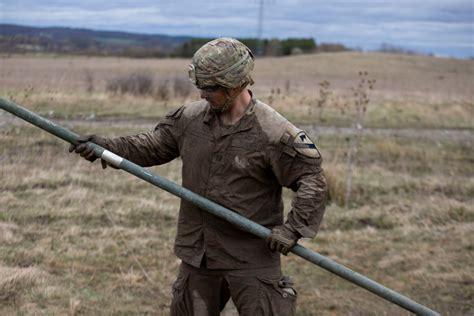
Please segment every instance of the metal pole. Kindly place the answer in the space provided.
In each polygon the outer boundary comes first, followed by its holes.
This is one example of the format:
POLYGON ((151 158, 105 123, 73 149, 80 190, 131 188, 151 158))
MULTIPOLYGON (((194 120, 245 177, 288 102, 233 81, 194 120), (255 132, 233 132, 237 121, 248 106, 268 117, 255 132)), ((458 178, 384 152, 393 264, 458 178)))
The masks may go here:
MULTIPOLYGON (((126 171, 152 184, 196 205, 202 209, 214 215, 224 219, 240 228, 261 238, 267 238, 271 232, 270 229, 262 226, 240 215, 233 211, 222 206, 186 189, 167 179, 153 173, 89 141, 88 145, 93 147, 96 155, 117 167, 126 171)), ((440 314, 372 280, 309 249, 297 244, 290 250, 295 254, 375 294, 401 307, 418 315, 440 315, 440 314)), ((52 134, 72 144, 76 144, 78 135, 10 101, 0 98, 0 108, 11 113, 52 134)))

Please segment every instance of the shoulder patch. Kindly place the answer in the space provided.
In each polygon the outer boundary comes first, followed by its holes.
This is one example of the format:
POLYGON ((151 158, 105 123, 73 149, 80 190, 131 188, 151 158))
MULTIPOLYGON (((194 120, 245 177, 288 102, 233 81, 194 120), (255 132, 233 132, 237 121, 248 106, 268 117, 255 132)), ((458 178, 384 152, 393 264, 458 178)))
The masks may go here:
POLYGON ((171 119, 176 119, 180 117, 185 107, 186 106, 182 106, 180 107, 175 109, 170 111, 170 112, 166 114, 166 118, 171 119))
POLYGON ((317 147, 312 140, 308 137, 304 131, 300 131, 296 136, 293 141, 293 148, 299 153, 307 157, 312 158, 320 158, 321 156, 317 147))
POLYGON ((180 117, 184 110, 185 106, 184 106, 179 107, 179 108, 172 110, 166 114, 164 119, 163 119, 156 125, 155 130, 156 130, 162 125, 169 125, 173 126, 175 123, 180 117))

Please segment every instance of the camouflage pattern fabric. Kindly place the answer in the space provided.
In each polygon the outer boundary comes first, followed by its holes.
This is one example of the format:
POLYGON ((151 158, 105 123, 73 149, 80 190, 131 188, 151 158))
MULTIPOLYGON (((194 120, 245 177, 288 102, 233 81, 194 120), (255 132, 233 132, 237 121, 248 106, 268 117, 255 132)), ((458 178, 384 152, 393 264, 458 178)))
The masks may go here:
POLYGON ((238 40, 230 38, 219 38, 205 44, 195 53, 189 68, 189 77, 192 83, 199 88, 208 87, 218 85, 228 88, 236 88, 246 84, 253 84, 251 73, 254 67, 254 57, 250 49, 238 40))

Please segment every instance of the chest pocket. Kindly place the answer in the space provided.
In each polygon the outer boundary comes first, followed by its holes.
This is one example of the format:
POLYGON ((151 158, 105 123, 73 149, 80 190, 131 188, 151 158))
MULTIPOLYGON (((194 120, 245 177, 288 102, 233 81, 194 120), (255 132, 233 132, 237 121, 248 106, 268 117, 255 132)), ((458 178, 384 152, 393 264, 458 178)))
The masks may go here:
POLYGON ((263 145, 257 136, 243 134, 241 135, 234 135, 233 139, 230 141, 230 145, 225 156, 225 164, 234 171, 238 171, 238 173, 255 173, 259 169, 263 167, 264 159, 263 145))
POLYGON ((196 130, 189 132, 189 134, 190 138, 197 138, 203 140, 210 141, 210 142, 214 141, 213 135, 209 133, 203 130, 204 131, 196 130))
POLYGON ((213 136, 205 130, 196 129, 192 129, 186 133, 184 138, 182 152, 182 156, 183 160, 203 163, 211 158, 212 153, 214 144, 213 136))
POLYGON ((235 136, 234 136, 230 143, 230 148, 229 148, 231 151, 248 153, 248 154, 259 151, 262 151, 263 147, 261 143, 257 137, 256 136, 248 135, 237 135, 235 136))

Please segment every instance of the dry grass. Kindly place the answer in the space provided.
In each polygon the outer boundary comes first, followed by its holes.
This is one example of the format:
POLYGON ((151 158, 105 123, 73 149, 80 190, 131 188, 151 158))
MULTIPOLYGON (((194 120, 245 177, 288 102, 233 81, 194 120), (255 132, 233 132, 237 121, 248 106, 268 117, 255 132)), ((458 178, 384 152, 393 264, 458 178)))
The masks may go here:
MULTIPOLYGON (((122 172, 108 169, 103 172, 97 164, 92 165, 66 153, 66 144, 32 127, 24 126, 4 129, 1 135, 2 153, 1 215, 2 223, 1 264, 6 267, 35 267, 56 276, 45 285, 62 291, 48 295, 42 292, 33 291, 5 307, 6 312, 14 306, 22 309, 31 302, 37 310, 50 314, 78 313, 90 314, 150 313, 166 316, 171 296, 171 288, 179 263, 172 253, 178 199, 122 172)), ((473 293, 472 241, 469 237, 473 230, 474 211, 472 207, 474 193, 473 171, 468 144, 409 142, 371 137, 363 141, 365 153, 359 157, 355 175, 355 207, 346 211, 334 203, 329 206, 322 231, 316 239, 302 241, 305 245, 392 288, 448 315, 459 315, 468 312, 473 293), (381 146, 389 153, 379 152, 381 146)), ((284 270, 295 278, 299 293, 299 315, 390 314, 403 314, 402 310, 294 256, 284 257, 284 270)), ((334 136, 320 137, 319 146, 324 149, 330 183, 336 183, 343 175, 340 157, 345 140, 334 136)), ((179 182, 179 161, 171 164, 153 168, 157 173, 179 182)), ((103 134, 129 134, 135 130, 116 128, 99 130, 103 134)), ((285 195, 288 206, 291 194, 287 191, 285 195)), ((82 126, 73 126, 74 130, 83 130, 82 126)))
POLYGON ((35 267, 23 268, 13 268, 0 266, 0 301, 3 304, 15 304, 21 295, 30 291, 37 286, 45 282, 45 273, 35 267))
MULTIPOLYGON (((257 61, 255 73, 255 79, 258 84, 256 91, 262 94, 269 94, 272 88, 279 88, 287 94, 294 94, 298 92, 305 96, 317 96, 317 83, 326 80, 339 90, 349 89, 357 80, 359 70, 364 70, 377 79, 377 90, 380 97, 403 97, 450 98, 471 101, 474 93, 471 83, 474 67, 474 61, 470 60, 445 59, 431 57, 349 52, 350 53, 306 55, 296 57, 264 58, 257 61)), ((186 76, 186 70, 190 60, 186 59, 141 59, 86 57, 40 57, 14 56, 9 58, 1 57, 2 71, 0 86, 20 90, 31 87, 38 91, 68 92, 73 91, 86 91, 92 77, 96 90, 104 91, 108 79, 132 73, 152 72, 158 79, 181 77, 186 76)))
MULTIPOLYGON (((474 91, 471 84, 474 72, 474 61, 384 54, 340 53, 278 58, 264 58, 257 61, 255 76, 257 84, 254 89, 257 96, 272 105, 291 119, 307 123, 316 121, 320 124, 350 126, 351 113, 342 114, 337 106, 329 106, 324 111, 324 120, 318 117, 319 83, 325 80, 329 82, 332 92, 342 101, 352 98, 351 88, 357 84, 359 70, 367 71, 370 78, 376 79, 375 91, 370 92, 371 105, 367 114, 366 125, 382 127, 450 127, 473 128, 474 106, 474 91)), ((189 92, 189 87, 182 83, 187 81, 186 72, 189 59, 146 59, 67 57, 36 57, 14 56, 9 58, 1 57, 0 94, 46 114, 51 111, 60 116, 99 116, 122 115, 159 116, 171 106, 177 106, 187 100, 199 98, 196 91, 189 92), (107 84, 117 78, 126 77, 134 73, 147 73, 155 83, 173 82, 174 99, 160 98, 139 98, 131 96, 116 96, 105 93, 107 84)))
MULTIPOLYGON (((171 289, 179 263, 172 252, 179 199, 123 172, 109 169, 103 171, 98 164, 91 164, 67 153, 67 144, 30 125, 0 125, 0 315, 105 315, 139 314, 168 315, 171 289)), ((332 198, 320 233, 316 239, 301 241, 304 245, 446 315, 472 315, 474 296, 473 239, 474 223, 474 166, 472 158, 473 140, 457 141, 391 137, 376 135, 362 137, 354 171, 353 208, 345 209, 339 205, 344 197, 346 138, 339 135, 321 135, 315 138, 323 154, 332 198)), ((319 98, 313 83, 328 79, 335 93, 341 95, 354 84, 358 69, 364 68, 377 79, 376 89, 381 89, 372 96, 366 122, 375 126, 473 127, 472 89, 464 81, 472 76, 472 61, 351 53, 260 60, 257 69, 257 95, 272 96, 275 107, 298 121, 317 121, 317 116, 307 118, 308 107, 319 98)), ((186 60, 142 60, 86 58, 51 58, 15 57, 2 60, 1 89, 33 110, 63 118, 93 118, 98 117, 159 118, 170 107, 194 98, 195 94, 171 97, 168 101, 128 95, 117 97, 104 92, 107 78, 144 69, 156 70, 156 76, 170 81, 188 65, 186 60), (89 69, 92 78, 86 80, 81 69, 89 69), (88 80, 94 84, 93 94, 88 94, 88 80)), ((407 315, 402 309, 290 254, 283 259, 284 271, 294 277, 299 295, 298 315, 407 315)), ((79 133, 93 132, 109 136, 129 134, 143 130, 139 119, 130 125, 111 120, 99 125, 71 120, 67 126, 79 133)), ((176 182, 180 182, 180 160, 151 169, 176 182)), ((347 125, 351 117, 340 115, 337 109, 328 108, 323 111, 328 125, 347 125)), ((292 192, 284 191, 285 205, 289 205, 292 192)), ((236 314, 229 308, 227 315, 236 314)))

